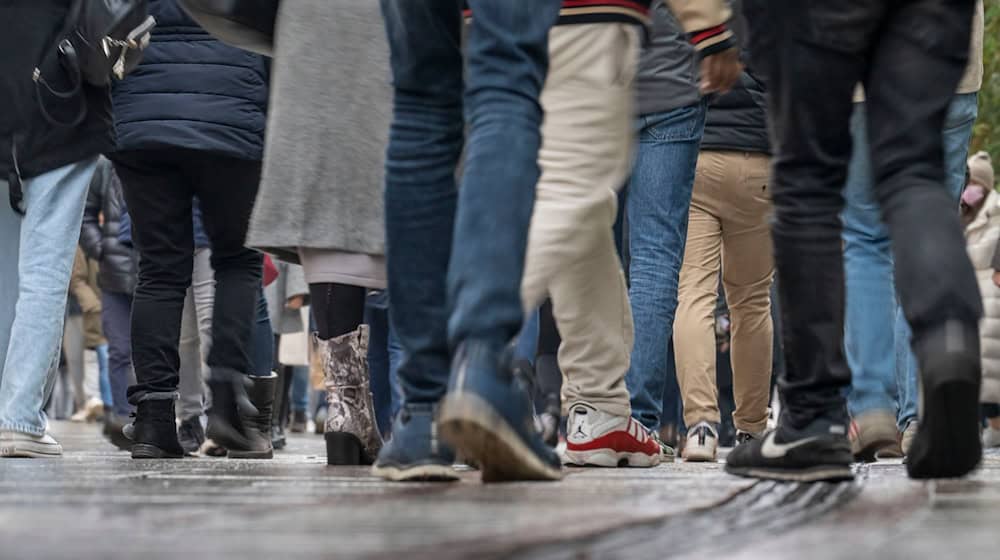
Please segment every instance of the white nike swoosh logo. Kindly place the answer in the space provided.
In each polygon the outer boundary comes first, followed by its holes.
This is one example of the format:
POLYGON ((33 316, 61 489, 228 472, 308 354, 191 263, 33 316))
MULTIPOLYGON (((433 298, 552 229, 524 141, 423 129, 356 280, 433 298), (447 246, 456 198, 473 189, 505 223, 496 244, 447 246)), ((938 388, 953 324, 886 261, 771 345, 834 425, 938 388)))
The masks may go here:
POLYGON ((783 457, 791 450, 807 444, 819 439, 818 437, 812 437, 786 444, 779 444, 774 441, 774 432, 770 432, 765 438, 761 448, 761 453, 765 458, 774 459, 783 457))

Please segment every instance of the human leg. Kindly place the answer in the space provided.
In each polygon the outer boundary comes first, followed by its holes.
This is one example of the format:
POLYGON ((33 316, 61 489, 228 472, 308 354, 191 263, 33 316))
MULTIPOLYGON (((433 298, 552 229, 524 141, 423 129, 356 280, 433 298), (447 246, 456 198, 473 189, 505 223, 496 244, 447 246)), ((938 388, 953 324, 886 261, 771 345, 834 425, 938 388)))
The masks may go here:
POLYGON ((526 310, 536 307, 548 294, 551 298, 553 314, 563 340, 559 348, 559 363, 563 374, 562 401, 568 412, 570 427, 564 459, 571 464, 650 466, 660 463, 660 449, 631 415, 625 383, 633 338, 631 312, 612 230, 617 214, 617 190, 624 184, 629 168, 634 133, 631 89, 638 56, 638 37, 634 28, 626 24, 595 24, 555 27, 550 34, 551 68, 541 100, 546 112, 540 161, 542 170, 530 233, 522 290, 526 310))
POLYGON ((979 463, 981 452, 976 407, 981 379, 978 327, 982 304, 957 213, 941 210, 953 206, 955 198, 948 189, 942 136, 954 90, 966 65, 974 2, 945 3, 917 0, 894 10, 872 58, 872 74, 880 77, 868 85, 868 118, 877 195, 893 239, 897 286, 901 304, 913 332, 912 345, 922 375, 925 403, 920 428, 911 448, 906 465, 911 477, 962 476, 979 463), (919 93, 907 89, 921 87, 919 93))
POLYGON ((722 229, 718 214, 717 192, 728 175, 726 163, 713 152, 703 152, 698 159, 698 168, 689 213, 683 263, 679 275, 677 316, 673 333, 674 347, 685 349, 675 353, 676 374, 683 404, 684 420, 691 433, 683 454, 685 459, 691 461, 715 461, 720 417, 716 379, 715 311, 718 296, 722 229))
POLYGON ((193 229, 191 223, 193 191, 188 180, 174 164, 168 151, 119 152, 114 159, 116 171, 120 179, 132 222, 132 238, 139 255, 138 283, 133 298, 131 332, 133 366, 136 374, 136 384, 128 389, 129 402, 138 407, 135 426, 133 458, 180 457, 184 453, 177 441, 174 404, 178 392, 180 359, 178 348, 185 296, 190 285, 193 263, 193 229))
POLYGON ((769 178, 769 157, 764 154, 729 152, 720 155, 726 164, 738 172, 724 183, 720 201, 722 222, 722 278, 731 320, 731 359, 735 408, 733 419, 736 430, 757 437, 766 429, 769 412, 773 349, 773 326, 771 318, 770 291, 774 270, 769 223, 771 208, 768 186, 769 178))
POLYGON ((9 334, 0 345, 5 346, 0 389, 0 456, 48 456, 61 454, 61 446, 45 434, 47 420, 42 409, 54 381, 53 375, 57 363, 70 274, 76 249, 86 195, 97 159, 88 159, 49 172, 25 181, 25 213, 22 217, 9 208, 0 209, 0 223, 5 236, 5 255, 8 269, 13 268, 17 272, 2 276, 0 291, 9 298, 3 307, 13 309, 13 317, 9 322, 9 334))
POLYGON ((783 405, 778 429, 761 439, 737 447, 727 459, 727 471, 738 475, 797 480, 832 480, 850 478, 851 450, 846 436, 847 414, 844 394, 851 380, 843 349, 844 279, 840 216, 843 204, 842 192, 851 150, 849 121, 855 84, 865 75, 866 54, 889 8, 885 4, 838 1, 803 3, 791 0, 745 2, 755 66, 763 72, 769 84, 769 115, 773 122, 775 158, 772 185, 775 218, 772 231, 781 307, 786 370, 779 382, 783 405), (753 47, 762 44, 772 47, 762 51, 753 47))
POLYGON ((666 348, 672 339, 674 318, 677 306, 677 287, 687 235, 688 217, 700 141, 704 128, 705 108, 702 103, 667 112, 641 116, 638 151, 626 197, 629 234, 629 291, 636 337, 626 382, 630 392, 632 413, 648 430, 659 430, 661 420, 663 395, 669 368, 666 362, 666 348))
MULTIPOLYGON (((978 95, 974 93, 956 95, 950 103, 943 130, 944 160, 946 178, 945 183, 952 200, 957 203, 965 186, 965 175, 967 167, 968 148, 978 113, 978 95)), ((911 331, 901 308, 897 303, 895 319, 895 337, 896 375, 898 391, 899 407, 898 424, 900 431, 905 431, 909 425, 917 420, 919 392, 918 385, 919 372, 916 359, 910 347, 911 331)))

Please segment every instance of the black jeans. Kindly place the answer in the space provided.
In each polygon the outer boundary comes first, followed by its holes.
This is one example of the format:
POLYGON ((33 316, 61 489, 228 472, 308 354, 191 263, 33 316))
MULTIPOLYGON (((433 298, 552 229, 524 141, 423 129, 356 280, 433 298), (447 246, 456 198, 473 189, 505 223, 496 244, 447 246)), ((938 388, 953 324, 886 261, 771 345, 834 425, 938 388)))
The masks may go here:
POLYGON ((129 400, 134 404, 149 398, 174 398, 178 388, 178 345, 185 292, 191 283, 194 248, 192 217, 193 197, 199 198, 204 228, 210 240, 216 287, 212 325, 212 342, 207 361, 210 369, 254 373, 249 349, 255 322, 255 310, 261 285, 262 255, 243 246, 260 178, 261 162, 234 158, 212 153, 181 149, 163 149, 121 152, 113 155, 114 165, 122 184, 131 220, 133 241, 139 252, 138 283, 133 300, 131 333, 133 361, 138 384, 129 388, 129 400))
POLYGON ((855 84, 864 84, 876 195, 894 243, 897 291, 914 334, 913 345, 950 319, 974 326, 982 312, 975 276, 968 258, 956 209, 945 188, 942 133, 947 109, 966 65, 975 0, 745 0, 744 9, 750 29, 751 64, 764 75, 767 82, 775 155, 772 193, 775 209, 773 233, 787 370, 779 381, 784 406, 782 422, 800 430, 818 419, 846 422, 844 392, 852 383, 843 348, 844 316, 844 277, 840 214, 844 203, 842 194, 852 147, 849 125, 855 84))

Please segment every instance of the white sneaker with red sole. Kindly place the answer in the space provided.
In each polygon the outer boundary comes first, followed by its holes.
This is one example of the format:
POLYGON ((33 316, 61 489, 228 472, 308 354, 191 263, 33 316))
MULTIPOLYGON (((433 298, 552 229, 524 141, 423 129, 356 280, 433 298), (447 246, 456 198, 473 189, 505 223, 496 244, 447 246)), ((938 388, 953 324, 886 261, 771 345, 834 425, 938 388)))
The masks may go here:
POLYGON ((577 402, 569 407, 568 432, 565 451, 563 455, 564 464, 580 466, 623 467, 653 467, 660 464, 662 452, 660 446, 641 424, 630 417, 617 416, 603 412, 586 402, 577 402))

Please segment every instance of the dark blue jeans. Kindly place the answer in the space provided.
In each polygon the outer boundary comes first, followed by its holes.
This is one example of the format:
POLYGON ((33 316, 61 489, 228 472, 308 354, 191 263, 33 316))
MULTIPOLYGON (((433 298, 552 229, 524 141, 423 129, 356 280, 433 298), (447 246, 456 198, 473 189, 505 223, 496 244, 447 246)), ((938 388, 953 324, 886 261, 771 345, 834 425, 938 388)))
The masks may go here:
POLYGON ((250 355, 252 366, 252 375, 265 377, 270 375, 273 369, 274 361, 274 335, 268 311, 266 298, 261 290, 257 297, 255 319, 252 334, 252 342, 250 350, 250 355))
POLYGON ((126 417, 131 413, 132 408, 127 399, 127 390, 130 384, 134 382, 134 374, 132 370, 130 324, 132 298, 130 294, 102 291, 102 329, 108 344, 109 379, 113 401, 105 404, 111 407, 116 415, 126 417))
POLYGON ((391 423, 399 409, 402 401, 397 376, 397 372, 403 357, 403 352, 391 327, 388 314, 389 302, 388 292, 381 290, 372 290, 367 293, 364 322, 370 327, 370 340, 368 356, 372 392, 377 424, 383 436, 389 434, 391 423))
POLYGON ((528 231, 539 172, 537 162, 542 114, 538 98, 548 72, 548 30, 557 21, 560 0, 470 0, 474 16, 466 42, 466 60, 462 60, 462 0, 380 0, 390 46, 394 90, 394 113, 387 152, 385 202, 389 290, 392 295, 391 320, 406 354, 398 375, 406 402, 435 402, 444 394, 450 373, 450 348, 470 339, 500 348, 519 332, 523 318, 520 290, 528 231), (457 188, 455 176, 467 128, 468 134, 461 188, 457 188))
MULTIPOLYGON (((640 140, 636 163, 628 186, 626 207, 628 228, 628 271, 635 335, 630 368, 625 377, 631 398, 632 415, 650 430, 659 430, 668 377, 676 377, 672 356, 668 354, 677 302, 678 279, 686 243, 688 216, 699 149, 705 121, 705 105, 698 104, 666 112, 644 115, 639 118, 640 140)), ((677 386, 674 379, 669 385, 677 386)))

